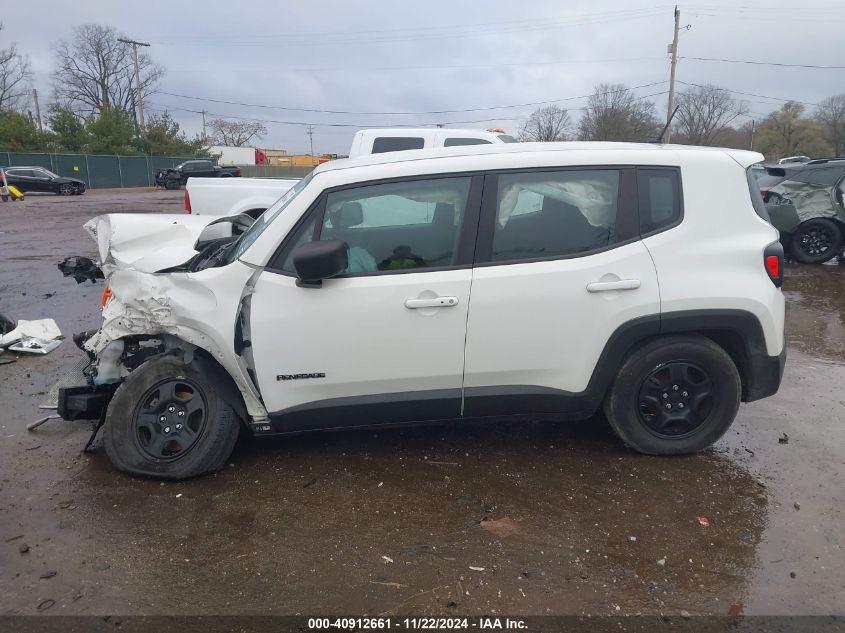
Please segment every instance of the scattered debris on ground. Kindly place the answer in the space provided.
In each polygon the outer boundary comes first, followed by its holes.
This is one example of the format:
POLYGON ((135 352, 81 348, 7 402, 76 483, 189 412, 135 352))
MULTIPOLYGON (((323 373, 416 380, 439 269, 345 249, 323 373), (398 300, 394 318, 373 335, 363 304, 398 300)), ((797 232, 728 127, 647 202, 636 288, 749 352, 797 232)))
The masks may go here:
POLYGON ((78 284, 88 280, 95 284, 97 279, 104 279, 103 271, 89 258, 82 256, 72 256, 64 259, 57 265, 63 276, 68 277, 73 277, 78 284))
POLYGON ((15 328, 0 336, 0 348, 12 351, 40 354, 46 354, 58 347, 63 339, 60 329, 53 319, 30 320, 19 320, 15 328))

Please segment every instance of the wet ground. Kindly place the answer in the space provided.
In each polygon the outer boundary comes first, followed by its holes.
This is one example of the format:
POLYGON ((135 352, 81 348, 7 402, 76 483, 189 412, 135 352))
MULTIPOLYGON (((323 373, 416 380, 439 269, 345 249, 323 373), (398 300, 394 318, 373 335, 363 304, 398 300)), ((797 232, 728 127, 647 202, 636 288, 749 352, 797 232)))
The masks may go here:
MULTIPOLYGON (((52 420, 32 433, 24 425, 44 415, 37 407, 54 381, 81 357, 69 339, 47 357, 22 357, 0 370, 0 614, 316 614, 678 614, 843 614, 845 587, 845 264, 838 266, 789 266, 787 272, 789 362, 779 395, 743 407, 730 432, 711 450, 698 456, 671 459, 639 456, 626 450, 600 419, 574 424, 460 424, 444 427, 312 435, 281 440, 241 441, 224 472, 198 480, 168 484, 124 476, 112 469, 102 449, 81 455, 90 424, 52 420)), ((94 254, 81 223, 99 213, 115 211, 181 212, 181 192, 90 192, 80 198, 30 197, 23 203, 0 204, 0 311, 13 319, 55 318, 66 336, 98 325, 101 286, 62 278, 55 263, 68 254, 94 254)))

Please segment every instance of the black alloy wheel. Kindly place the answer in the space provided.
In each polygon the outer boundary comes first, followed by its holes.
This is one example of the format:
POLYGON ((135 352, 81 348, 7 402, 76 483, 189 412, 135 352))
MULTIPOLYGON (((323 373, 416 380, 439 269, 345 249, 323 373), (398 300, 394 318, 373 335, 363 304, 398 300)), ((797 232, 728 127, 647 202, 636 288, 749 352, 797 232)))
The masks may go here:
POLYGON ((58 193, 63 196, 71 196, 74 192, 74 188, 72 184, 68 183, 62 183, 58 189, 58 193))
POLYGON ((179 459, 195 446, 208 421, 208 405, 202 391, 189 380, 181 378, 162 381, 148 389, 139 402, 133 415, 134 437, 139 449, 150 458, 165 461, 179 459))
POLYGON ((836 223, 826 218, 815 218, 800 225, 793 236, 791 243, 791 250, 794 257, 802 263, 822 263, 837 255, 842 248, 843 240, 842 230, 836 223))
POLYGON ((714 401, 717 396, 713 382, 708 374, 700 365, 686 361, 673 361, 659 367, 650 373, 640 387, 638 403, 638 414, 642 422, 655 434, 663 438, 679 438, 694 432, 705 423, 712 410, 714 401))

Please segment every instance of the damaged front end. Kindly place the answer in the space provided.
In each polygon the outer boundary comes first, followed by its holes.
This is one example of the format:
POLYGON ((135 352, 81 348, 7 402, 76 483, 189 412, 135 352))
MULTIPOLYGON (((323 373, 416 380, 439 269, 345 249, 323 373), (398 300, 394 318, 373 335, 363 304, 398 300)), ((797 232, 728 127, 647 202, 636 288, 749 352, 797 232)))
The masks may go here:
POLYGON ((58 413, 63 419, 98 419, 102 425, 112 396, 129 374, 154 357, 171 356, 211 377, 225 398, 242 419, 260 429, 269 419, 244 359, 234 351, 232 343, 243 300, 249 295, 257 269, 238 262, 222 267, 228 247, 253 220, 245 215, 225 218, 115 214, 96 217, 84 226, 98 244, 98 259, 93 269, 86 258, 67 258, 59 267, 66 276, 93 281, 102 275, 107 285, 103 294, 102 327, 73 336, 76 343, 92 361, 83 371, 84 383, 59 388, 58 413))

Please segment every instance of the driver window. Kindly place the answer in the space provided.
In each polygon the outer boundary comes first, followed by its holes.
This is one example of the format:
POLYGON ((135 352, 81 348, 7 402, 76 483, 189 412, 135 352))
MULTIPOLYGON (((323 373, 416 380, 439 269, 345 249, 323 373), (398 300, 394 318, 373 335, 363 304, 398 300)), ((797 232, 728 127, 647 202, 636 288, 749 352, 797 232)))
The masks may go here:
POLYGON ((328 195, 319 235, 320 240, 340 239, 347 243, 349 259, 348 273, 368 273, 412 269, 422 269, 454 265, 456 261, 460 233, 470 187, 471 177, 463 177, 388 183, 333 192, 328 195))

